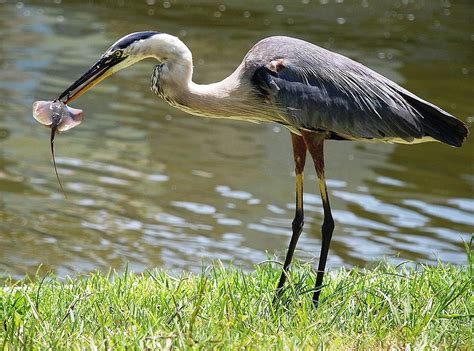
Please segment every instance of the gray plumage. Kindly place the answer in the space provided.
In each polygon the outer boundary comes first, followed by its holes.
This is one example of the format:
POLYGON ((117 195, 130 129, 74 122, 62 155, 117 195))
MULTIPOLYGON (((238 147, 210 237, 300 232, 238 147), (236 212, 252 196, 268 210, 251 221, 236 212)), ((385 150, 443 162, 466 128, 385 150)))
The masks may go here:
POLYGON ((431 138, 455 146, 460 146, 468 133, 465 124, 438 107, 420 98, 386 78, 361 64, 341 55, 334 53, 302 40, 286 37, 269 37, 257 43, 244 58, 242 76, 246 75, 245 69, 252 73, 250 79, 262 97, 279 108, 286 122, 296 128, 327 132, 330 139, 352 139, 415 142, 419 139, 431 138), (282 62, 277 69, 271 69, 267 64, 280 58, 282 62))

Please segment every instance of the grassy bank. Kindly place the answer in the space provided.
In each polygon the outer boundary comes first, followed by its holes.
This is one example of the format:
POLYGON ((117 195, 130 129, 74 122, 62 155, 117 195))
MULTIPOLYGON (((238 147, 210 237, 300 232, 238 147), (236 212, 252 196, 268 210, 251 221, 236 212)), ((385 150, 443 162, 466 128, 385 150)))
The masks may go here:
POLYGON ((369 270, 336 270, 327 276, 327 286, 322 295, 322 303, 316 311, 312 308, 309 288, 313 286, 315 277, 309 265, 297 264, 293 267, 290 285, 278 306, 272 306, 273 290, 278 278, 279 267, 268 263, 257 266, 254 272, 250 273, 216 264, 198 275, 186 274, 176 279, 159 270, 137 275, 132 273, 103 275, 96 273, 81 277, 59 280, 50 276, 17 283, 7 283, 0 291, 0 345, 5 349, 96 349, 147 348, 153 349, 186 348, 249 349, 296 349, 329 346, 329 349, 405 348, 409 345, 414 348, 471 349, 472 336, 471 321, 473 310, 472 285, 472 259, 463 268, 440 264, 436 267, 420 266, 415 269, 404 266, 396 267, 384 264, 369 270))

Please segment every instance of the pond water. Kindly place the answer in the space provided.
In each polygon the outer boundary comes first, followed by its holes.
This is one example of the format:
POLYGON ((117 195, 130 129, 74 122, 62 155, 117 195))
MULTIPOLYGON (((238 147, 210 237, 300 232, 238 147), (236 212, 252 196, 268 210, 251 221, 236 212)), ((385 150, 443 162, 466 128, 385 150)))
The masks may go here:
MULTIPOLYGON (((262 37, 279 34, 302 38, 356 59, 471 124, 474 119, 474 34, 472 23, 474 8, 473 1, 345 1, 341 0, 265 1, 92 1, 35 1, 15 2, 0 0, 0 274, 17 278, 40 269, 62 275, 113 268, 139 271, 153 267, 195 271, 214 258, 248 268, 274 254, 282 258, 287 248, 294 208, 294 177, 289 132, 276 125, 214 120, 191 116, 172 108, 151 93, 149 83, 154 61, 145 61, 113 76, 71 105, 85 110, 84 124, 56 138, 57 163, 68 198, 62 196, 53 171, 48 143, 49 131, 32 120, 31 102, 54 98, 90 66, 112 42, 133 31, 154 30, 178 35, 194 53, 195 81, 205 83, 219 80, 231 73, 251 46, 262 37)), ((328 263, 330 267, 364 265, 384 259, 397 263, 405 260, 433 264, 439 260, 462 265, 466 260, 464 241, 469 242, 474 223, 474 140, 472 136, 460 150, 436 143, 411 146, 328 141, 326 148, 326 171, 336 226, 328 263)), ((308 166, 305 181, 306 222, 296 255, 304 259, 318 258, 320 247, 321 204, 313 168, 308 166)))

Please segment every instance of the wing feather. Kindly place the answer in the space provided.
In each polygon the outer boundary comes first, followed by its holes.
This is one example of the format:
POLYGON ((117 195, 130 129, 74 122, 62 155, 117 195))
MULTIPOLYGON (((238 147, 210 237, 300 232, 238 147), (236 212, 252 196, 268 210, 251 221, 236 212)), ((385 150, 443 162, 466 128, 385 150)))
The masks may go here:
POLYGON ((251 50, 246 58, 247 62, 256 66, 251 80, 255 87, 283 112, 283 118, 293 127, 327 131, 351 139, 381 139, 400 138, 408 142, 423 137, 422 116, 388 82, 396 84, 364 66, 341 55, 329 51, 312 44, 297 39, 285 37, 272 37, 261 41, 251 50), (279 70, 271 70, 268 65, 274 59, 281 59, 283 63, 279 70))
POLYGON ((354 139, 381 139, 400 138, 408 142, 423 136, 419 114, 398 96, 397 92, 385 85, 380 86, 367 81, 367 77, 355 76, 343 70, 337 74, 322 76, 316 71, 290 62, 285 62, 284 67, 276 73, 264 65, 256 71, 253 80, 258 86, 260 91, 264 91, 272 103, 277 105, 285 111, 289 123, 294 127, 326 131, 354 139))
POLYGON ((460 146, 468 135, 468 129, 464 123, 440 108, 420 98, 374 71, 348 58, 299 39, 281 36, 263 39, 251 49, 244 60, 247 72, 251 72, 250 80, 257 91, 280 111, 285 123, 293 128, 326 131, 330 135, 346 139, 381 139, 387 141, 399 141, 412 142, 416 139, 429 137, 454 146, 460 146), (276 70, 272 62, 280 63, 276 70))

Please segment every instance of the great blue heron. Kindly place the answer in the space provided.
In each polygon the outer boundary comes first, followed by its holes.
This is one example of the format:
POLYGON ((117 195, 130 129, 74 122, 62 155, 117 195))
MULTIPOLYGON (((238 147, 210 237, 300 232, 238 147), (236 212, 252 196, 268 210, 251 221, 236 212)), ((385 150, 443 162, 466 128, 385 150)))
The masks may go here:
POLYGON ((296 211, 292 226, 292 235, 277 288, 277 297, 281 294, 296 245, 303 227, 303 172, 307 150, 312 157, 318 178, 324 213, 322 228, 322 244, 313 299, 314 305, 318 304, 329 247, 334 227, 324 174, 323 144, 326 139, 400 143, 415 143, 429 141, 439 141, 459 148, 469 133, 465 124, 440 108, 424 100, 370 69, 340 54, 334 53, 302 40, 283 36, 276 36, 263 39, 253 46, 233 73, 222 81, 206 85, 195 84, 192 80, 193 68, 192 53, 178 37, 158 32, 148 31, 129 34, 113 44, 91 68, 57 98, 66 103, 72 102, 89 89, 110 75, 145 58, 154 58, 160 62, 153 70, 151 89, 171 105, 194 115, 259 122, 276 122, 286 127, 291 132, 296 176, 296 211))

